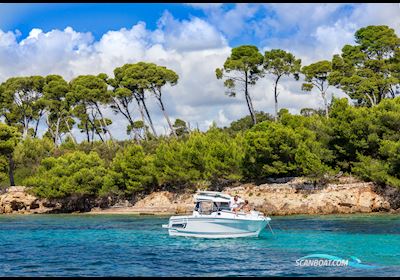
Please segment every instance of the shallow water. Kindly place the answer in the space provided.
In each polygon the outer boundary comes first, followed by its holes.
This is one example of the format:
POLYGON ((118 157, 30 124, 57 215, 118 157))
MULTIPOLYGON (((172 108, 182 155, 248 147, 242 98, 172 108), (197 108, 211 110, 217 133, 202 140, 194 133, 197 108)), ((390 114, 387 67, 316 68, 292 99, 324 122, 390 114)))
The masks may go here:
POLYGON ((279 276, 400 276, 400 215, 391 215, 376 214, 372 215, 306 216, 272 217, 271 225, 274 231, 274 236, 267 227, 258 238, 216 239, 202 239, 179 237, 169 237, 166 229, 162 229, 161 225, 167 223, 168 217, 137 216, 129 215, 54 215, 0 216, 0 276, 266 276, 270 275, 279 276), (378 268, 368 269, 345 267, 310 267, 296 266, 296 259, 314 253, 333 255, 347 259, 354 255, 365 264, 376 265, 378 268))

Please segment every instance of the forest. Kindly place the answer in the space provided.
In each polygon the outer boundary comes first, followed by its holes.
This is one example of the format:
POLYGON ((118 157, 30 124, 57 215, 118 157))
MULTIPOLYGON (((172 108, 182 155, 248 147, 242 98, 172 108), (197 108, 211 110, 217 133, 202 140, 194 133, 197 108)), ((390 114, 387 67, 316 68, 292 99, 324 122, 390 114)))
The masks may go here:
POLYGON ((306 176, 317 182, 342 174, 351 174, 380 185, 400 187, 400 64, 400 39, 392 28, 382 25, 359 28, 354 35, 355 45, 344 45, 340 54, 336 54, 329 60, 317 61, 309 65, 302 65, 301 59, 284 50, 274 49, 261 53, 255 45, 235 46, 220 69, 210 69, 226 88, 226 98, 244 97, 250 115, 233 122, 228 127, 219 127, 214 123, 206 132, 191 128, 183 119, 172 120, 164 103, 166 86, 171 91, 179 81, 179 75, 172 69, 149 62, 126 64, 114 69, 112 78, 102 72, 97 75, 81 75, 67 82, 61 75, 11 77, 0 84, 0 188, 16 185, 28 186, 36 196, 48 198, 63 198, 71 196, 108 196, 129 197, 141 192, 163 189, 180 191, 201 186, 207 187, 238 182, 252 182, 281 177, 306 176), (276 86, 284 81, 283 77, 301 80, 301 89, 305 92, 316 91, 325 103, 322 109, 303 108, 299 114, 292 114, 285 108, 279 109, 279 93, 276 86), (274 114, 254 110, 250 88, 265 77, 273 78, 274 114), (150 96, 155 97, 170 129, 167 134, 157 134, 146 102, 150 96), (127 140, 117 140, 109 127, 113 121, 104 116, 104 108, 111 108, 114 113, 126 121, 127 140), (350 97, 328 99, 329 89, 336 87, 350 97), (85 137, 84 141, 78 142, 72 128, 77 128, 85 137), (38 129, 41 123, 46 125, 47 131, 39 138, 38 129))

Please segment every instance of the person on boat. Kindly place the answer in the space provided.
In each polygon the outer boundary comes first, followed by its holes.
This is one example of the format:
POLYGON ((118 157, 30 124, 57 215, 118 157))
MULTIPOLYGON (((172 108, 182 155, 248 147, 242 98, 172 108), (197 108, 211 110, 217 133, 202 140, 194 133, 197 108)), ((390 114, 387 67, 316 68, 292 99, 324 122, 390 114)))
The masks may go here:
POLYGON ((245 213, 249 213, 253 210, 252 209, 249 204, 249 201, 247 200, 245 200, 243 205, 242 205, 240 209, 244 211, 245 213))
POLYGON ((235 213, 239 210, 240 210, 241 205, 243 202, 243 200, 237 195, 235 195, 232 199, 231 197, 230 203, 230 207, 231 211, 235 212, 235 213))

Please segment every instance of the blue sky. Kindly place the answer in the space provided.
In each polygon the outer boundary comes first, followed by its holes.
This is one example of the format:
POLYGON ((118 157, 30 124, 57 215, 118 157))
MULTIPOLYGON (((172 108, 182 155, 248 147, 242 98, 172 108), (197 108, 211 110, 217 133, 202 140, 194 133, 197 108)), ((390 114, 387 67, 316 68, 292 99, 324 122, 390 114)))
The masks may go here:
MULTIPOLYGON (((326 4, 175 4, 140 4, 134 3, 104 4, 0 4, 0 83, 13 76, 59 74, 69 81, 76 75, 106 73, 112 77, 113 69, 127 63, 142 61, 154 62, 172 69, 180 76, 177 86, 165 90, 165 105, 172 119, 180 118, 205 130, 214 121, 220 126, 226 126, 232 121, 248 114, 243 95, 233 98, 226 96, 222 81, 215 78, 215 68, 222 66, 232 47, 244 44, 255 44, 261 52, 275 48, 283 49, 302 59, 302 64, 306 65, 319 60, 330 60, 346 44, 354 44, 354 34, 359 28, 369 25, 389 25, 400 35, 400 5, 395 3, 381 4, 377 3, 355 4, 338 3, 326 4)), ((279 86, 279 108, 288 108, 290 112, 297 113, 303 108, 319 108, 323 106, 322 98, 314 91, 306 93, 301 90, 302 78, 298 82, 289 77, 282 80, 279 86)), ((272 78, 266 75, 251 89, 255 110, 273 113, 274 109, 272 78)), ((158 133, 165 133, 167 125, 156 101, 149 97, 148 104, 158 133)), ((104 109, 106 116, 112 119, 117 138, 127 138, 125 131, 119 128, 127 126, 125 120, 108 109, 104 109)), ((346 96, 341 91, 330 87, 328 94, 338 96, 346 96)), ((132 106, 133 114, 138 114, 137 110, 132 106)))
POLYGON ((23 4, 3 4, 1 15, 7 18, 2 20, 0 27, 3 30, 20 30, 23 36, 28 34, 32 28, 40 28, 44 31, 49 31, 55 28, 63 29, 69 26, 73 27, 75 31, 86 32, 91 31, 98 40, 101 35, 109 30, 117 30, 123 27, 130 27, 140 21, 145 21, 149 29, 156 29, 157 21, 162 15, 165 10, 169 10, 177 17, 181 19, 186 19, 192 16, 201 16, 202 10, 195 9, 188 5, 176 4, 167 4, 125 3, 119 3, 115 4, 107 3, 64 3, 23 4))
MULTIPOLYGON (((63 3, 20 4, 3 4, 0 12, 0 16, 3 18, 0 22, 0 27, 3 31, 18 30, 22 33, 17 39, 20 40, 29 34, 33 28, 39 28, 46 32, 55 29, 64 29, 69 26, 75 30, 81 32, 91 32, 98 41, 104 33, 110 30, 118 30, 124 27, 130 27, 140 21, 144 21, 148 29, 156 29, 158 21, 165 11, 169 11, 175 18, 182 20, 187 20, 193 17, 197 17, 207 19, 207 9, 205 10, 192 5, 175 3, 164 4, 158 3, 82 3, 63 3)), ((272 28, 266 28, 262 34, 254 34, 254 30, 250 29, 237 29, 234 33, 227 36, 231 45, 250 44, 258 45, 267 36, 283 37, 288 37, 299 31, 299 27, 296 23, 277 32, 272 28)), ((274 9, 262 5, 254 4, 250 4, 251 8, 256 8, 250 15, 245 18, 247 22, 257 21, 267 18, 275 19, 279 17, 274 9)), ((340 16, 344 16, 350 13, 354 9, 354 5, 342 5, 334 12, 340 16)), ((226 12, 234 10, 236 4, 225 4, 220 6, 221 11, 226 12)))

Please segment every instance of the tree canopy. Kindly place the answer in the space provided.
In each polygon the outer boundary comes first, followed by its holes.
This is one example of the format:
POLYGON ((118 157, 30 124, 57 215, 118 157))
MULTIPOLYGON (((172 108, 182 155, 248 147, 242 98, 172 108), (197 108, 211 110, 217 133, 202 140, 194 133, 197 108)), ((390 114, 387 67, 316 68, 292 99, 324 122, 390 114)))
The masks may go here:
POLYGON ((19 139, 21 135, 20 134, 17 129, 17 128, 1 123, 0 124, 0 155, 7 158, 9 164, 8 169, 10 185, 14 187, 14 177, 13 173, 14 169, 13 152, 20 139, 19 139))
POLYGON ((320 61, 309 65, 302 68, 302 73, 304 74, 306 83, 302 83, 302 90, 307 91, 311 91, 314 87, 318 89, 324 102, 325 115, 327 118, 329 114, 328 109, 327 90, 329 87, 328 77, 332 71, 332 65, 330 61, 323 60, 325 61, 320 61))
POLYGON ((395 96, 400 82, 398 74, 400 39, 396 34, 393 29, 382 25, 376 26, 369 26, 359 29, 355 34, 355 41, 358 45, 345 45, 342 49, 341 55, 335 55, 332 60, 332 66, 333 70, 329 78, 330 83, 341 89, 360 105, 374 106, 379 103, 382 99, 395 96))
POLYGON ((277 89, 279 81, 283 76, 288 76, 292 74, 295 79, 298 80, 301 66, 301 59, 296 59, 294 55, 290 53, 280 49, 274 49, 265 52, 263 66, 266 72, 274 76, 274 90, 275 112, 275 119, 277 118, 278 112, 278 99, 279 93, 277 89))
POLYGON ((263 62, 263 57, 256 46, 244 45, 232 49, 231 54, 226 60, 222 68, 216 68, 216 77, 219 79, 224 79, 224 86, 228 89, 227 94, 232 97, 236 97, 237 91, 245 93, 244 94, 246 101, 253 123, 256 124, 256 113, 254 109, 250 93, 249 92, 249 86, 254 85, 258 79, 262 76, 262 72, 259 67, 263 62))

